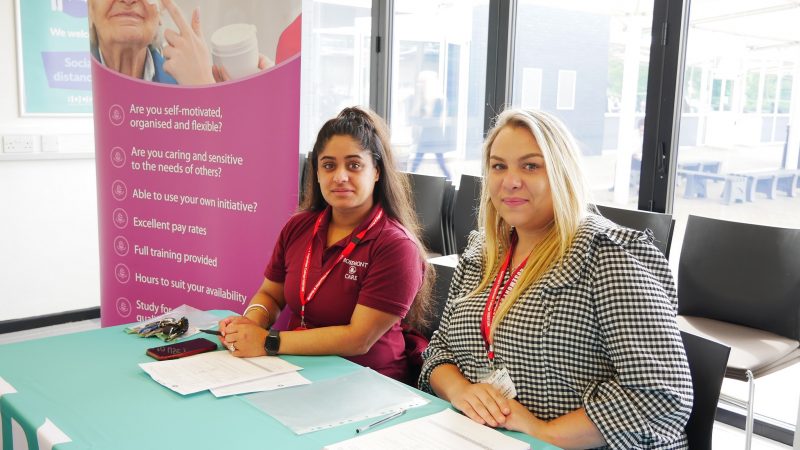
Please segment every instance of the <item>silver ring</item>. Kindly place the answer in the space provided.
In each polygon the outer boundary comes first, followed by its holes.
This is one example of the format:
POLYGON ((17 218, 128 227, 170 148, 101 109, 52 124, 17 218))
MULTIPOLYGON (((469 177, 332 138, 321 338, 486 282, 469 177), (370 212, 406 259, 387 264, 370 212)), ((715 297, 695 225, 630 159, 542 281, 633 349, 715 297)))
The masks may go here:
POLYGON ((228 348, 231 352, 235 352, 236 351, 236 347, 235 347, 234 343, 230 343, 228 346, 228 348))

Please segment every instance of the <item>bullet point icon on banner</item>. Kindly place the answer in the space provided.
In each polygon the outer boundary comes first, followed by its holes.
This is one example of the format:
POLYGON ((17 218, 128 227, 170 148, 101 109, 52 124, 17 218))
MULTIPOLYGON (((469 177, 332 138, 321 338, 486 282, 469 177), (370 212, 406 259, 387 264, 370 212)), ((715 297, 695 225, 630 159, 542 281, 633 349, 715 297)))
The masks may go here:
POLYGON ((128 267, 124 264, 121 263, 116 265, 115 270, 115 277, 117 281, 123 284, 127 283, 130 279, 130 271, 128 267))
POLYGON ((128 192, 126 184, 120 180, 115 180, 112 184, 112 196, 118 201, 124 200, 127 196, 127 192, 128 192))
POLYGON ((118 313, 121 317, 128 317, 131 313, 132 309, 132 305, 128 299, 124 297, 121 297, 116 300, 116 309, 118 313))
POLYGON ((119 147, 114 147, 111 151, 110 156, 112 165, 117 168, 122 168, 126 162, 126 158, 125 153, 123 149, 119 147))
POLYGON ((115 104, 110 107, 109 112, 109 117, 110 121, 114 126, 118 126, 122 124, 125 118, 124 111, 121 106, 115 104))
POLYGON ((129 251, 129 242, 125 237, 121 236, 117 236, 114 240, 114 247, 115 253, 119 256, 126 256, 129 251))
POLYGON ((126 211, 121 208, 116 208, 113 213, 113 221, 115 226, 119 229, 123 229, 127 227, 128 223, 128 215, 126 211))

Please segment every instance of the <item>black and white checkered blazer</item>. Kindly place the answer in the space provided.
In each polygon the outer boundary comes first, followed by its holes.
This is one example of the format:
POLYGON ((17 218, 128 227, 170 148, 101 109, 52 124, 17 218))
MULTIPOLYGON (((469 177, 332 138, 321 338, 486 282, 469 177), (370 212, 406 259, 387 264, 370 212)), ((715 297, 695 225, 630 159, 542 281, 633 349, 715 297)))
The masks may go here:
MULTIPOLYGON (((687 444, 684 428, 692 408, 692 390, 691 377, 676 320, 677 294, 667 261, 652 243, 652 234, 621 228, 601 216, 589 215, 581 225, 562 265, 549 271, 520 297, 496 330, 494 340, 496 360, 508 369, 518 393, 517 399, 539 418, 548 421, 582 407, 604 436, 609 448, 620 449, 644 448, 685 449, 687 444)), ((467 379, 476 383, 489 364, 480 329, 480 323, 489 288, 475 297, 464 298, 479 284, 483 270, 482 251, 484 236, 474 231, 456 269, 441 323, 424 355, 425 361, 419 381, 420 388, 432 393, 429 376, 434 368, 443 363, 455 364, 467 379)))

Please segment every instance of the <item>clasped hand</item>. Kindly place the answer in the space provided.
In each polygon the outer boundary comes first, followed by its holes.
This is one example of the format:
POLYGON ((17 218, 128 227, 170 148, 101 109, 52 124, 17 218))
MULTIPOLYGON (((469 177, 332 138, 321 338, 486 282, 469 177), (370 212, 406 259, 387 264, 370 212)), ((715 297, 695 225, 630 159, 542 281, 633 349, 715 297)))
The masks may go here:
POLYGON ((492 385, 485 383, 471 383, 459 388, 450 398, 452 404, 459 410, 471 419, 479 423, 494 427, 501 427, 509 430, 527 433, 532 423, 539 421, 529 410, 516 400, 506 398, 492 385))
POLYGON ((219 340, 226 348, 234 348, 232 355, 239 357, 247 357, 262 356, 266 355, 266 351, 264 347, 265 340, 268 332, 253 321, 243 316, 232 316, 222 319, 219 323, 219 329, 221 333, 219 340))

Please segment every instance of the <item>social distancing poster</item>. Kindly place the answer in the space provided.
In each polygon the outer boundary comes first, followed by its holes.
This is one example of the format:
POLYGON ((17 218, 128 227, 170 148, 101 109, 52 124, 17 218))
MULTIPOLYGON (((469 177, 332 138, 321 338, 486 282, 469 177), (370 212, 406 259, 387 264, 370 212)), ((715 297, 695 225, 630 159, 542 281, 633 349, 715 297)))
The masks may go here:
POLYGON ((263 280, 263 271, 282 225, 297 207, 300 80, 300 1, 175 0, 137 1, 88 0, 88 9, 95 132, 101 273, 101 319, 103 326, 146 320, 185 303, 201 309, 242 311, 263 280))

